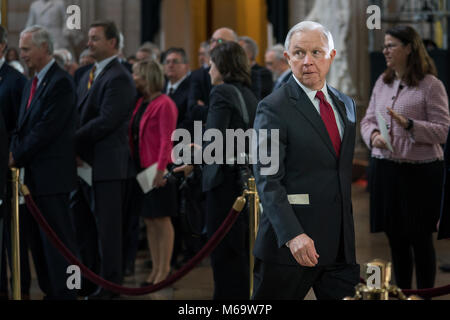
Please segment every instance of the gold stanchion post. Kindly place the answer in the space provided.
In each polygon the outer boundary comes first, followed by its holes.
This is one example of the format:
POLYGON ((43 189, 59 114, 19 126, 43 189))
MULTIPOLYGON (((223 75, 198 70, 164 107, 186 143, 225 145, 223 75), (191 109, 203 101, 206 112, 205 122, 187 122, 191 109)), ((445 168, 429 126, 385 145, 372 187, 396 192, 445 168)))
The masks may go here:
POLYGON ((12 251, 12 279, 13 277, 12 286, 13 300, 21 300, 21 295, 20 268, 20 251, 19 228, 19 180, 20 170, 16 168, 12 168, 12 204, 11 229, 12 251))
POLYGON ((254 258, 252 253, 255 241, 258 228, 259 220, 258 212, 259 202, 258 196, 256 188, 255 179, 250 177, 248 181, 248 186, 249 190, 247 191, 249 207, 249 252, 249 259, 250 291, 250 299, 253 294, 253 278, 254 258))

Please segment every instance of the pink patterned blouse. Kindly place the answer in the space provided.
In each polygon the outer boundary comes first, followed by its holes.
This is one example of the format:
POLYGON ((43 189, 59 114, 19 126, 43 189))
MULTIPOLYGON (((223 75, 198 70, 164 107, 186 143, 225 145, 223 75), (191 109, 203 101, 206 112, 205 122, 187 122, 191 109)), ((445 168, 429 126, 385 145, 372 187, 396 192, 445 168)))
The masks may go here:
POLYGON ((440 145, 445 143, 450 124, 449 107, 448 97, 444 86, 441 81, 434 76, 428 75, 415 87, 409 87, 397 80, 390 84, 384 83, 381 75, 378 79, 373 90, 369 106, 364 117, 361 122, 361 131, 362 137, 367 146, 371 149, 370 138, 374 130, 378 130, 378 125, 375 111, 379 111, 386 121, 388 126, 393 152, 386 149, 372 148, 372 157, 387 159, 399 162, 424 163, 443 159, 443 151, 440 145), (399 125, 387 112, 387 107, 392 107, 394 111, 414 121, 413 129, 408 131, 399 125))

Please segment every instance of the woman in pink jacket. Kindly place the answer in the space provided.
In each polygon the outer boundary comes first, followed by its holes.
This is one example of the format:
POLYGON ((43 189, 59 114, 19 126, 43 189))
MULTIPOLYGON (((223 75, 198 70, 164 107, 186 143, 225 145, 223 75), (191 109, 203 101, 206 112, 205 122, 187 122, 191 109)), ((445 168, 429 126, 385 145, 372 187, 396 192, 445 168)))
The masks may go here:
POLYGON ((387 68, 375 84, 367 112, 361 123, 361 134, 367 146, 371 149, 370 198, 370 212, 371 232, 386 232, 391 250, 394 273, 397 285, 405 289, 411 288, 413 269, 415 265, 417 288, 434 287, 436 268, 436 260, 432 234, 436 229, 436 224, 439 218, 440 200, 443 177, 443 152, 441 145, 445 142, 450 123, 447 93, 441 81, 437 79, 436 67, 428 54, 418 33, 410 26, 396 26, 386 32, 383 51, 386 60, 387 68), (382 135, 377 118, 377 114, 385 119, 392 148, 389 148, 386 140, 382 135))
POLYGON ((153 182, 154 189, 142 196, 141 214, 146 224, 148 242, 153 266, 152 271, 142 286, 163 281, 170 274, 170 262, 172 254, 174 239, 174 232, 170 217, 177 215, 176 184, 168 182, 164 176, 171 161, 172 144, 171 136, 176 127, 178 112, 175 103, 167 96, 161 93, 164 83, 163 69, 159 63, 153 60, 145 60, 137 63, 133 66, 133 76, 137 89, 143 95, 138 101, 130 122, 129 135, 131 151, 137 167, 141 171, 157 163, 157 172, 153 182))

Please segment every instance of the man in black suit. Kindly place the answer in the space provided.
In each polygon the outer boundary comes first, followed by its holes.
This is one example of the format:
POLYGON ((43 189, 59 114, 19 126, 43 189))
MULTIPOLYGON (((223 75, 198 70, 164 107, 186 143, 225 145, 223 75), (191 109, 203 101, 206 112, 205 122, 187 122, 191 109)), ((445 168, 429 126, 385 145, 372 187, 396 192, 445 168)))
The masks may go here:
MULTIPOLYGON (((7 31, 0 25, 0 113, 4 122, 1 135, 2 142, 2 147, 6 148, 6 163, 2 162, 3 165, 8 165, 9 147, 11 135, 16 126, 22 93, 24 87, 26 82, 26 78, 14 68, 8 65, 4 56, 7 46, 7 31)), ((2 171, 2 173, 7 175, 0 178, 0 185, 3 203, 0 207, 0 243, 4 243, 0 247, 0 260, 2 260, 0 266, 1 270, 0 277, 0 297, 7 294, 6 265, 6 247, 10 251, 10 244, 9 227, 10 223, 9 214, 10 207, 8 201, 11 191, 10 185, 6 183, 7 179, 10 175, 8 171, 2 171), (6 184, 6 192, 4 188, 6 184)), ((29 268, 27 252, 28 248, 25 240, 27 235, 21 232, 21 239, 20 243, 21 247, 21 287, 23 296, 29 294, 30 282, 31 278, 29 268)), ((21 215, 21 226, 24 219, 23 215, 21 215)))
POLYGON ((178 109, 178 113, 177 128, 183 128, 193 132, 193 123, 187 116, 187 111, 188 97, 190 85, 190 77, 189 64, 185 50, 181 48, 170 48, 165 52, 164 67, 164 73, 168 80, 165 85, 164 91, 175 103, 178 109))
MULTIPOLYGON (((209 72, 210 68, 201 67, 191 73, 191 84, 189 92, 188 107, 188 112, 193 122, 194 121, 202 121, 205 125, 207 117, 209 101, 209 95, 212 87, 209 72)), ((238 42, 238 36, 231 28, 219 28, 214 32, 212 37, 209 41, 210 45, 210 51, 216 47, 219 44, 225 41, 231 41, 238 42)))
POLYGON ((275 83, 273 87, 273 91, 277 90, 281 86, 288 81, 292 73, 288 62, 284 55, 284 48, 282 44, 277 44, 267 50, 265 56, 265 62, 266 66, 272 73, 274 77, 275 83))
MULTIPOLYGON (((99 22, 90 25, 88 46, 96 62, 92 69, 83 76, 78 87, 78 109, 80 121, 76 136, 77 159, 79 167, 85 161, 92 169, 92 187, 95 207, 94 212, 98 234, 99 254, 101 261, 101 273, 102 277, 115 283, 122 283, 122 216, 125 181, 130 175, 129 166, 130 154, 127 137, 128 124, 135 101, 136 91, 131 75, 121 64, 116 57, 119 43, 119 32, 114 22, 99 22)), ((115 295, 111 293, 101 289, 91 298, 108 299, 115 295)))
MULTIPOLYGON (((21 52, 21 57, 30 69, 36 70, 36 74, 32 81, 28 82, 24 90, 20 107, 17 127, 12 137, 9 167, 25 168, 25 183, 29 187, 35 202, 49 224, 69 250, 77 254, 74 231, 69 210, 69 193, 75 187, 76 179, 76 173, 74 139, 76 122, 75 95, 75 88, 70 75, 58 66, 52 56, 53 52, 53 44, 49 33, 45 28, 38 26, 33 26, 26 29, 21 33, 19 45, 21 52)), ((35 257, 41 258, 36 264, 38 276, 45 283, 47 298, 54 299, 76 299, 76 292, 69 289, 66 284, 68 263, 60 253, 43 233, 38 231, 36 223, 30 236, 30 245, 35 257)))
MULTIPOLYGON (((438 233, 438 239, 446 239, 450 238, 450 129, 448 135, 445 147, 444 154, 445 169, 444 178, 441 207, 441 213, 439 222, 438 233)), ((450 266, 442 268, 440 268, 447 272, 450 272, 450 266)))
POLYGON ((352 214, 351 191, 352 163, 355 139, 355 105, 352 99, 326 84, 326 77, 335 55, 331 33, 319 23, 305 21, 294 26, 287 35, 285 56, 288 60, 294 75, 287 84, 270 95, 259 104, 254 126, 260 136, 259 147, 265 142, 274 148, 271 153, 272 160, 277 157, 279 167, 256 164, 254 170, 258 191, 264 208, 254 249, 255 260, 254 275, 254 299, 303 299, 312 286, 318 299, 339 299, 354 295, 354 288, 359 281, 359 268, 355 260, 354 226, 352 214), (267 139, 260 135, 262 130, 268 130, 267 139))
POLYGON ((239 38, 239 43, 243 48, 247 55, 251 67, 251 71, 252 91, 255 95, 259 102, 260 101, 272 92, 273 84, 271 71, 266 68, 257 64, 256 59, 258 52, 258 45, 251 37, 243 36, 239 38))

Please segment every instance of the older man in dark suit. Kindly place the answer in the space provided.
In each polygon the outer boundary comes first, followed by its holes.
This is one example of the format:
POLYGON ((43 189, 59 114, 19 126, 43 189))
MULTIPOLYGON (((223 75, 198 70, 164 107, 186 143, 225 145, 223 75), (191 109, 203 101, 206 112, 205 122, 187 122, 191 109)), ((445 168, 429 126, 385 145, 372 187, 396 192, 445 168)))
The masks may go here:
MULTIPOLYGON (((88 46, 96 62, 90 71, 85 73, 80 82, 78 89, 78 109, 80 117, 79 127, 76 133, 76 144, 79 166, 85 161, 92 169, 92 187, 95 206, 94 211, 97 226, 101 272, 102 277, 115 283, 122 283, 122 226, 123 202, 125 183, 130 174, 129 167, 130 154, 127 137, 128 124, 136 96, 136 90, 130 73, 122 66, 117 57, 117 51, 119 43, 119 32, 114 22, 99 22, 90 25, 88 46)), ((103 290, 90 297, 94 299, 108 299, 114 297, 113 293, 103 290)))
MULTIPOLYGON (((25 182, 29 187, 37 205, 49 224, 70 251, 77 255, 74 235, 74 231, 69 212, 69 193, 75 186, 76 174, 74 140, 76 120, 75 99, 75 90, 73 82, 69 74, 59 68, 52 56, 53 50, 53 43, 47 30, 39 26, 33 26, 24 30, 21 34, 19 44, 22 58, 30 69, 36 70, 36 75, 25 87, 19 112, 17 128, 12 138, 9 167, 25 168, 25 182)), ((54 299, 72 299, 76 298, 76 292, 67 288, 67 271, 68 263, 43 233, 39 231, 31 235, 32 244, 31 249, 45 261, 45 268, 39 263, 38 277, 48 278, 47 289, 47 298, 54 299)))
POLYGON ((270 95, 259 104, 254 126, 258 133, 268 129, 267 141, 260 141, 276 147, 271 156, 279 156, 279 169, 269 170, 259 162, 254 168, 257 186, 263 207, 263 212, 254 249, 255 260, 254 277, 254 299, 303 299, 312 286, 318 299, 340 299, 354 294, 354 287, 359 281, 359 268, 355 260, 354 225, 352 213, 351 189, 352 162, 355 140, 355 105, 353 100, 326 84, 326 76, 336 54, 331 33, 319 23, 305 21, 294 26, 287 35, 285 53, 294 74, 288 83, 270 95))

